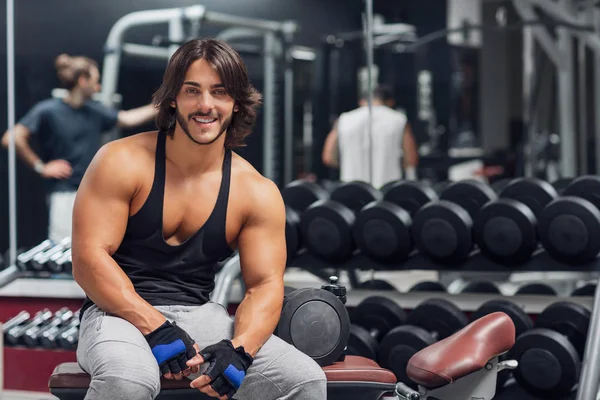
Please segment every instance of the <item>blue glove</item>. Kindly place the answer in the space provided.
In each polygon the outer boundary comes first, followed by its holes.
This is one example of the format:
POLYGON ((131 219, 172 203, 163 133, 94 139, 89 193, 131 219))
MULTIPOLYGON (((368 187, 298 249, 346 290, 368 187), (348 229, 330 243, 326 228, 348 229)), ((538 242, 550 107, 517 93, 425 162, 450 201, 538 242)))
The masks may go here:
POLYGON ((211 378, 211 387, 221 396, 226 395, 230 399, 240 387, 246 375, 247 370, 253 362, 253 358, 246 352, 242 346, 234 348, 230 340, 223 340, 215 344, 207 347, 202 350, 200 354, 209 365, 204 374, 211 378))
POLYGON ((196 355, 196 350, 193 346, 194 342, 187 333, 174 323, 167 321, 154 331, 145 336, 153 354, 157 361, 160 369, 161 375, 164 375, 168 373, 177 374, 189 368, 185 363, 196 355))

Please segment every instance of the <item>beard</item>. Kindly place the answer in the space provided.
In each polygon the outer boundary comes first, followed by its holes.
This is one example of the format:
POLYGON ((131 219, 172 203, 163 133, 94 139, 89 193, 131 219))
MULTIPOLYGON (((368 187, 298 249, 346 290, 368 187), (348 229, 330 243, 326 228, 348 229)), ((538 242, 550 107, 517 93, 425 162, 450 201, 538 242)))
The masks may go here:
POLYGON ((230 125, 232 120, 233 114, 231 115, 221 123, 221 126, 218 134, 211 140, 207 142, 201 142, 196 140, 190 133, 188 121, 190 121, 195 117, 207 117, 216 118, 219 122, 221 119, 221 115, 213 115, 212 113, 206 114, 202 113, 198 113, 189 114, 187 120, 185 118, 177 109, 176 111, 176 119, 179 124, 184 132, 190 140, 199 145, 209 145, 213 143, 220 138, 222 134, 226 132, 230 125))

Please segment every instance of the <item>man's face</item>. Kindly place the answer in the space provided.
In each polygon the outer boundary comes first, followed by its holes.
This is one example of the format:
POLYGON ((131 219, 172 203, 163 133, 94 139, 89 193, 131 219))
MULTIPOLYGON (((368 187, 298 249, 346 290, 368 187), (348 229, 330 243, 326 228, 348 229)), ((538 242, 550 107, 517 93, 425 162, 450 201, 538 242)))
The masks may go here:
POLYGON ((83 75, 80 80, 79 85, 84 95, 88 98, 92 98, 93 95, 101 90, 101 86, 99 81, 100 79, 100 75, 98 69, 93 66, 90 70, 90 78, 87 78, 83 75))
POLYGON ((192 63, 187 72, 181 89, 177 96, 176 101, 170 105, 176 109, 176 116, 178 124, 190 140, 200 145, 208 145, 220 139, 224 140, 223 134, 231 123, 233 112, 237 110, 234 99, 227 92, 219 76, 210 64, 203 59, 199 59, 192 63))

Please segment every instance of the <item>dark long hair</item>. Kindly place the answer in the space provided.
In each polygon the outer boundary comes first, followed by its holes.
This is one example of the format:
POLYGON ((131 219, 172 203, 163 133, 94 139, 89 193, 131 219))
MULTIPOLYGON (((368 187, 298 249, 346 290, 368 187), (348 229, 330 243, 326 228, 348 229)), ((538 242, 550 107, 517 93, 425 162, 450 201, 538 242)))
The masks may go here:
POLYGON ((211 38, 200 38, 188 41, 178 48, 171 58, 166 69, 161 87, 154 93, 153 100, 154 105, 159 108, 156 120, 157 127, 172 136, 174 132, 176 123, 176 110, 170 105, 176 98, 183 84, 186 72, 193 62, 199 59, 204 59, 214 67, 222 81, 225 88, 235 101, 238 111, 234 113, 226 134, 225 143, 226 148, 244 147, 244 138, 249 135, 256 121, 256 113, 262 99, 261 94, 250 84, 245 64, 238 53, 229 44, 222 40, 211 38))

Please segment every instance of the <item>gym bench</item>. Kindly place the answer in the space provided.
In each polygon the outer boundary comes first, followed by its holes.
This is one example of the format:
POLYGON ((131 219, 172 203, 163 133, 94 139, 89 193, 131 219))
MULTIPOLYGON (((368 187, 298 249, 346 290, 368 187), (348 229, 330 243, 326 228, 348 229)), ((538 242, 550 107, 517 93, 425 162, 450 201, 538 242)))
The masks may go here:
MULTIPOLYGON (((378 400, 385 394, 398 395, 405 399, 420 399, 435 398, 441 400, 477 398, 483 400, 491 400, 495 394, 497 373, 503 369, 516 369, 516 362, 511 360, 499 362, 499 357, 509 351, 515 341, 515 325, 505 313, 496 312, 476 320, 454 334, 425 348, 414 355, 407 364, 407 376, 418 385, 418 393, 401 383, 396 384, 396 377, 391 371, 381 368, 376 362, 363 357, 353 356, 346 356, 345 361, 323 367, 328 381, 328 400, 378 400)), ((77 363, 66 363, 57 366, 49 381, 50 392, 61 400, 84 400, 90 381, 90 376, 80 369, 77 363)), ((189 398, 208 400, 210 398, 189 387, 189 379, 179 381, 162 379, 161 391, 157 399, 174 400, 189 398)))
MULTIPOLYGON (((396 378, 392 372, 378 366, 376 362, 366 358, 357 356, 347 356, 344 362, 339 362, 323 368, 328 379, 328 399, 367 400, 377 400, 384 394, 394 392, 396 385, 396 378)), ((84 400, 90 381, 90 376, 81 369, 77 363, 65 363, 57 366, 50 378, 49 383, 50 392, 61 400, 84 400)), ((178 400, 191 399, 204 400, 215 399, 189 387, 190 380, 186 378, 181 381, 163 379, 161 381, 161 391, 156 399, 163 400, 178 400)))

